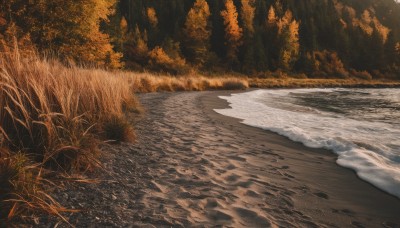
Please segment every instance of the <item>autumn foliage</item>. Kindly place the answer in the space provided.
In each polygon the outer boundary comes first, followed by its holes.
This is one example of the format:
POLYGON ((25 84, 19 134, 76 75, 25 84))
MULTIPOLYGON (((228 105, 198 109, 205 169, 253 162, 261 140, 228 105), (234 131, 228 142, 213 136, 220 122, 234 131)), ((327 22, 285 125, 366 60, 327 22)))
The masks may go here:
POLYGON ((223 18, 224 23, 225 27, 225 35, 227 48, 227 52, 226 56, 229 61, 233 62, 237 61, 237 54, 239 46, 242 44, 243 28, 239 27, 238 18, 238 13, 235 5, 234 4, 232 0, 226 0, 225 3, 225 10, 221 11, 221 15, 223 18))
POLYGON ((0 15, 2 27, 0 33, 0 39, 8 43, 15 37, 19 38, 21 48, 29 44, 40 51, 56 55, 62 59, 79 63, 88 64, 104 67, 117 68, 122 66, 120 62, 121 54, 114 51, 108 35, 100 31, 100 23, 108 21, 108 16, 114 12, 115 0, 96 0, 88 1, 84 0, 72 1, 63 1, 59 0, 45 1, 1 0, 0 2, 0 15))

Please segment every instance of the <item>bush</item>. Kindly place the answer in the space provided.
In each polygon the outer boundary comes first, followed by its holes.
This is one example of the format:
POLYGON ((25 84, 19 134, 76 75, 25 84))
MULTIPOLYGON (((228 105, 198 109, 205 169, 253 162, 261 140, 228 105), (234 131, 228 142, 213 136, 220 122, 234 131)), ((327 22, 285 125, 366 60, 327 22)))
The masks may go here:
POLYGON ((333 52, 325 50, 323 51, 316 51, 311 55, 307 55, 308 61, 311 66, 311 76, 315 78, 346 78, 350 75, 345 68, 343 63, 339 57, 336 52, 333 52))
POLYGON ((130 124, 124 119, 126 118, 116 116, 112 116, 109 120, 104 123, 104 127, 103 127, 106 138, 115 142, 132 142, 134 141, 136 137, 134 132, 130 124))
POLYGON ((372 80, 372 77, 370 73, 366 71, 357 71, 353 69, 351 69, 350 72, 350 74, 354 77, 365 80, 372 80))
POLYGON ((170 73, 175 75, 182 74, 189 72, 189 68, 186 64, 186 62, 183 58, 179 57, 171 58, 161 47, 157 46, 154 49, 149 52, 149 65, 150 69, 155 71, 162 72, 170 73))

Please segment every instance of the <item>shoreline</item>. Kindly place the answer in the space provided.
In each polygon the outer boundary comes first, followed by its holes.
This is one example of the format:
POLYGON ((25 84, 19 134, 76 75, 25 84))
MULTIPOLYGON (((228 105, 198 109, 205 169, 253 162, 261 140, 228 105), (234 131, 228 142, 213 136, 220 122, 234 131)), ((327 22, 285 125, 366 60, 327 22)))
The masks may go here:
POLYGON ((396 80, 385 80, 383 79, 365 80, 355 78, 343 79, 323 79, 301 78, 289 78, 248 78, 250 88, 261 89, 285 89, 308 88, 373 88, 400 88, 400 81, 396 80))
MULTIPOLYGON (((229 103, 225 100, 219 98, 219 96, 228 96, 235 93, 240 93, 244 91, 236 91, 230 92, 226 91, 211 95, 202 96, 202 102, 207 114, 224 125, 250 135, 257 140, 268 140, 264 143, 270 148, 274 148, 284 157, 286 162, 291 163, 290 167, 297 174, 296 178, 300 179, 304 183, 319 185, 324 194, 317 194, 324 200, 333 201, 332 208, 335 203, 341 206, 351 208, 343 210, 348 210, 358 214, 369 215, 376 218, 381 217, 382 219, 391 218, 395 220, 397 227, 400 223, 400 218, 397 218, 400 210, 400 199, 359 178, 356 174, 354 170, 340 166, 336 163, 337 155, 332 151, 320 148, 309 148, 299 142, 292 141, 286 137, 271 131, 242 124, 240 119, 226 116, 216 113, 213 109, 222 109, 229 108, 229 103), (348 188, 346 190, 340 189, 342 187, 348 188), (309 157, 314 160, 308 160, 309 157), (302 158, 304 155, 306 159, 302 158)), ((306 205, 308 200, 304 199, 298 199, 298 205, 306 210, 309 205, 306 205)), ((320 204, 319 202, 311 201, 316 204, 320 204)), ((336 213, 335 208, 331 211, 336 213)), ((367 215, 365 221, 369 220, 367 215)), ((388 222, 389 227, 392 223, 388 222)), ((383 221, 381 225, 386 224, 383 221)))
MULTIPOLYGON (((82 226, 135 227, 181 227, 200 226, 204 227, 219 226, 242 227, 347 227, 387 226, 394 227, 400 226, 400 200, 359 179, 354 172, 336 165, 336 157, 331 151, 320 149, 311 149, 277 134, 243 124, 237 119, 218 114, 213 110, 227 107, 228 103, 217 97, 243 91, 213 91, 203 92, 152 93, 139 95, 140 100, 146 110, 146 114, 139 119, 131 119, 137 133, 137 140, 136 144, 104 145, 102 158, 103 169, 86 177, 90 179, 97 179, 100 183, 65 183, 64 188, 58 190, 51 195, 63 206, 82 211, 66 216, 71 224, 82 226)), ((54 226, 59 222, 45 217, 40 219, 42 226, 54 226)))

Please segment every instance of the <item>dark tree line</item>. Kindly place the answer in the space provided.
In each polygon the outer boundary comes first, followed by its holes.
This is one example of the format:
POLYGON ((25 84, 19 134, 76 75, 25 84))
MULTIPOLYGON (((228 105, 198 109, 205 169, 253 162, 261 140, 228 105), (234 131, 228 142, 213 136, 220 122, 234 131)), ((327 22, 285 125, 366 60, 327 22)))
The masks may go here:
POLYGON ((185 74, 193 69, 205 72, 227 72, 234 71, 251 75, 262 76, 274 72, 303 73, 310 77, 338 77, 343 78, 353 76, 365 78, 400 78, 400 4, 392 0, 167 0, 80 0, 64 2, 60 0, 49 1, 43 0, 0 0, 0 42, 9 44, 15 36, 22 47, 33 46, 40 51, 56 53, 60 58, 112 68, 125 67, 126 69, 163 71, 174 74, 185 74))
MULTIPOLYGON (((399 54, 400 30, 400 5, 393 0, 235 0, 209 0, 205 1, 185 0, 171 0, 167 1, 151 0, 120 0, 118 14, 114 20, 127 20, 127 35, 114 34, 118 37, 130 37, 124 40, 116 39, 116 42, 126 43, 125 48, 117 50, 124 53, 127 67, 160 69, 176 73, 188 66, 217 71, 230 70, 246 73, 251 73, 280 70, 292 72, 305 73, 311 77, 347 77, 353 75, 364 77, 399 77, 399 54), (203 15, 206 22, 205 33, 208 37, 198 44, 188 42, 188 27, 190 22, 189 13, 200 4, 206 4, 210 15, 203 15), (135 61, 136 40, 139 32, 148 52, 158 47, 167 56, 162 56, 172 61, 179 56, 179 64, 160 64, 156 67, 148 54, 141 57, 141 61, 135 61), (236 27, 231 15, 222 15, 221 12, 226 12, 228 3, 232 2, 237 14, 237 34, 227 32, 227 27, 236 27), (151 23, 151 16, 156 17, 158 24, 151 23), (154 13, 149 17, 149 8, 154 13)), ((190 36, 191 41, 197 40, 190 36)))

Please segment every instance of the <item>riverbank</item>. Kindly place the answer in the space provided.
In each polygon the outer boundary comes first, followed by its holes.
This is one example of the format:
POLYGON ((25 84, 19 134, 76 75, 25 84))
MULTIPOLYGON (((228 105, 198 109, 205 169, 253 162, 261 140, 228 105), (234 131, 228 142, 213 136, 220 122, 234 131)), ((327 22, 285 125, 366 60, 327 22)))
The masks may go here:
MULTIPOLYGON (((394 226, 399 225, 400 200, 383 192, 358 178, 352 171, 336 165, 334 154, 329 151, 317 149, 311 149, 273 133, 241 124, 238 120, 220 115, 212 110, 227 107, 227 103, 217 97, 231 92, 186 92, 184 93, 157 93, 140 95, 140 100, 147 111, 141 119, 132 120, 136 128, 138 140, 136 144, 123 144, 103 147, 103 155, 104 169, 97 173, 91 174, 85 178, 96 178, 98 183, 65 183, 64 188, 55 191, 54 196, 62 205, 82 211, 66 216, 71 223, 80 226, 93 225, 104 226, 151 225, 156 227, 165 226, 190 226, 194 225, 213 226, 217 225, 258 227, 275 226, 295 227, 314 226, 394 226)), ((55 223, 42 218, 39 225, 55 223)))

